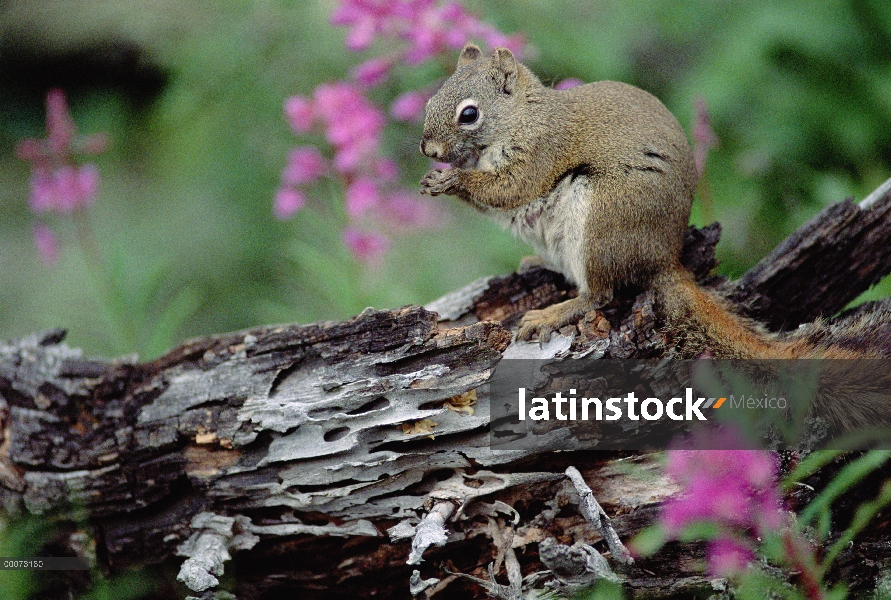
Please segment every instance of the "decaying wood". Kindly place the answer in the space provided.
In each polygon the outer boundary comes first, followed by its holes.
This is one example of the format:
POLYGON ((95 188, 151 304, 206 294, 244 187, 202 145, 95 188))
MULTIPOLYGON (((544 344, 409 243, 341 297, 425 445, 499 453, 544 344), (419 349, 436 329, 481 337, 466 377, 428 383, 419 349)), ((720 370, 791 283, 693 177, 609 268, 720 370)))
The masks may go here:
MULTIPOLYGON (((428 306, 379 311, 369 309, 349 321, 259 328, 190 341, 152 362, 91 360, 65 345, 58 329, 0 345, 0 500, 6 513, 71 514, 85 510, 96 539, 98 567, 113 571, 144 563, 168 563, 195 592, 211 598, 221 571, 238 573, 232 590, 239 599, 294 596, 304 598, 409 597, 409 580, 415 593, 443 598, 481 597, 481 587, 449 573, 467 574, 515 593, 517 577, 544 570, 537 545, 549 537, 606 552, 613 567, 621 563, 579 508, 578 492, 562 473, 571 465, 589 487, 623 540, 653 521, 661 501, 674 490, 650 457, 624 457, 615 453, 506 451, 489 448, 487 381, 502 356, 572 355, 617 358, 657 356, 663 349, 650 293, 621 299, 556 334, 549 345, 511 343, 511 330, 523 311, 564 299, 575 292, 559 275, 536 268, 527 272, 483 279, 428 306), (419 529, 433 534, 417 543, 419 529)), ((826 209, 740 280, 721 287, 744 310, 780 328, 834 312, 891 269, 890 196, 887 191, 867 208, 845 203, 826 209)), ((683 594, 706 597, 722 584, 705 579, 694 559, 702 548, 670 545, 656 557, 622 568, 625 588, 631 596, 683 594)), ((689 233, 683 259, 702 281, 708 281, 721 228, 715 225, 689 233)), ((881 565, 891 565, 884 545, 866 542, 849 551, 849 558, 871 566, 844 574, 854 586, 868 587, 881 565)), ((849 323, 891 308, 880 302, 801 334, 842 340, 849 323)))
POLYGON ((852 199, 827 207, 777 247, 741 278, 726 287, 727 296, 747 315, 764 323, 773 329, 791 329, 824 315, 833 315, 877 282, 891 270, 891 203, 887 202, 891 190, 885 189, 883 196, 871 197, 858 206, 852 199))

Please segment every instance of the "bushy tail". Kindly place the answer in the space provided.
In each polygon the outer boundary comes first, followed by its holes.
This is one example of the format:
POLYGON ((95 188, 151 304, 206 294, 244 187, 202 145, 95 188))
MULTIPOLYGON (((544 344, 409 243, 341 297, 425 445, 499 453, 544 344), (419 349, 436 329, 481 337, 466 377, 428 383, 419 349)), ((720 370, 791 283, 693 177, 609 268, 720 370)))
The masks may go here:
MULTIPOLYGON (((829 345, 816 346, 803 339, 787 341, 777 339, 753 321, 735 314, 726 302, 701 288, 690 273, 680 267, 658 277, 653 283, 665 320, 665 330, 685 357, 708 356, 718 359, 764 360, 769 359, 876 359, 878 354, 829 345)), ((885 359, 880 363, 874 360, 828 360, 822 365, 811 409, 841 431, 852 431, 871 426, 891 427, 891 369, 887 369, 885 359)), ((755 368, 763 370, 764 363, 759 363, 755 368)))
POLYGON ((832 346, 816 347, 803 340, 787 341, 778 340, 754 321, 737 315, 725 301, 702 289, 687 270, 680 267, 660 275, 652 284, 665 316, 666 333, 675 338, 676 346, 683 349, 682 353, 687 356, 709 355, 721 359, 783 359, 806 358, 870 358, 867 354, 832 346))

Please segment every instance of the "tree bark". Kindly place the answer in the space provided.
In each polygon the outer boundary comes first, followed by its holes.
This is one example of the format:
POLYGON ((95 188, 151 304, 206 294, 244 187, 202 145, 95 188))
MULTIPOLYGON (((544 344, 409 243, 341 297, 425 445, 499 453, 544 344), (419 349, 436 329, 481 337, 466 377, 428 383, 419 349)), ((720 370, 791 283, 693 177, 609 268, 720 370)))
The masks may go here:
MULTIPOLYGON (((557 273, 537 270, 484 279, 427 306, 378 311, 369 309, 347 321, 259 328, 193 340, 150 362, 89 360, 63 343, 64 331, 54 330, 0 345, 0 499, 7 514, 86 514, 95 536, 97 566, 112 572, 149 562, 177 569, 195 592, 209 597, 221 568, 237 574, 227 584, 240 600, 293 596, 302 598, 407 597, 412 571, 440 579, 437 598, 484 597, 481 585, 448 573, 457 571, 488 581, 486 565, 494 560, 526 575, 542 568, 536 544, 551 536, 566 544, 581 540, 605 552, 608 545, 578 509, 578 494, 562 472, 577 467, 623 541, 653 522, 661 501, 675 489, 652 456, 629 457, 605 452, 500 451, 489 448, 486 386, 494 367, 512 345, 510 332, 523 312, 567 298, 575 292, 557 273), (438 513, 442 537, 419 549, 423 564, 407 565, 418 523, 438 513), (499 550, 493 528, 513 536, 499 550)), ((720 230, 717 224, 688 233, 683 260, 701 281, 727 295, 741 310, 779 330, 833 314, 891 270, 891 196, 887 192, 866 208, 847 202, 827 208, 735 283, 710 277, 720 230)), ((652 357, 664 352, 651 293, 622 298, 567 329, 553 343, 571 352, 614 358, 652 357)), ((718 585, 701 576, 701 546, 672 544, 655 557, 621 569, 628 595, 709 597, 718 585)), ((867 534, 844 558, 840 573, 856 590, 871 586, 877 570, 891 565, 881 538, 867 534)), ((796 333, 827 339, 850 339, 847 325, 866 314, 884 314, 891 306, 882 301, 796 333)), ((891 331, 870 332, 863 343, 887 345, 891 331)), ((506 574, 494 572, 508 590, 506 574)))

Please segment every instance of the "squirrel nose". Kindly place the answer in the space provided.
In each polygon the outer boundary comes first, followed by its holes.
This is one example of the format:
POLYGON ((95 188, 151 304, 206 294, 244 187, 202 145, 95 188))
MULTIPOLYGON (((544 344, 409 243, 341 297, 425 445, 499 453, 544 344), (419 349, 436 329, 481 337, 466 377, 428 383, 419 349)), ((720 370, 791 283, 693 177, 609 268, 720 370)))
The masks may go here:
POLYGON ((443 153, 442 147, 439 143, 432 140, 427 137, 423 137, 420 143, 420 150, 422 154, 431 158, 440 159, 443 153))

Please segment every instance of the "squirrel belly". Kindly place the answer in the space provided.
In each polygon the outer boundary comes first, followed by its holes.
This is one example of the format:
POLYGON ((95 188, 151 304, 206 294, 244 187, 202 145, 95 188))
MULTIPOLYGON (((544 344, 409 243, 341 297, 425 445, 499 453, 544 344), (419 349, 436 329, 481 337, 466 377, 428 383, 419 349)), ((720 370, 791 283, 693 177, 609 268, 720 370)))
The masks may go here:
POLYGON ((482 212, 493 219, 532 247, 548 267, 564 275, 569 281, 577 286, 580 294, 588 294, 586 266, 588 251, 586 247, 586 227, 591 209, 591 184, 586 176, 566 175, 550 194, 511 210, 481 208, 482 212))

